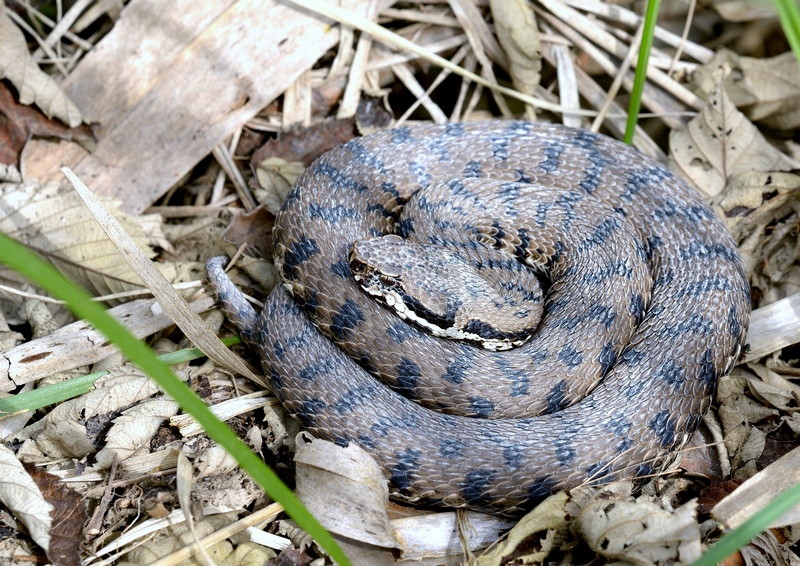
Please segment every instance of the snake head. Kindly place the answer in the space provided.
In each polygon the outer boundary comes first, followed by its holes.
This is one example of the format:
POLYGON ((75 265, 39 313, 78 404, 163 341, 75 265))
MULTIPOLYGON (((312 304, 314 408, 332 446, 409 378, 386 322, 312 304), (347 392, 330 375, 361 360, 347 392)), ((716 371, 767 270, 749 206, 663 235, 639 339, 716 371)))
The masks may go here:
MULTIPOLYGON (((517 262, 482 261, 463 257, 451 249, 436 245, 412 242, 394 235, 357 241, 350 251, 349 262, 354 278, 366 292, 405 320, 438 337, 470 341, 490 350, 507 350, 528 340, 538 324, 542 310, 542 294, 536 277, 517 262), (524 289, 516 296, 509 296, 509 289, 524 289), (515 265, 504 270, 499 265, 515 265)), ((500 253, 487 248, 488 255, 500 253)))

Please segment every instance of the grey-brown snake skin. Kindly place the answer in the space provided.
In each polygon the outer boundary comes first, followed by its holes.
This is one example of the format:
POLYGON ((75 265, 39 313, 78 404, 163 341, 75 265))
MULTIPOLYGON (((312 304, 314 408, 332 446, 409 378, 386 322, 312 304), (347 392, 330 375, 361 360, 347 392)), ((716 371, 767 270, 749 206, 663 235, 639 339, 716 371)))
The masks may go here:
POLYGON ((586 483, 650 475, 689 438, 709 406, 718 378, 731 370, 743 345, 750 310, 749 287, 734 241, 697 193, 659 164, 609 137, 555 125, 511 120, 398 128, 356 139, 323 155, 300 178, 276 220, 274 232, 275 259, 285 285, 274 288, 260 317, 224 275, 220 258, 209 261, 209 276, 229 317, 237 324, 246 342, 257 347, 275 395, 313 434, 343 445, 354 441, 371 453, 382 467, 394 497, 426 505, 466 507, 497 513, 519 513, 556 491, 586 483), (528 344, 502 353, 431 336, 400 320, 365 294, 352 279, 347 257, 355 240, 396 232, 423 242, 450 242, 459 231, 492 245, 506 241, 521 254, 531 254, 548 266, 550 283, 540 330, 528 344), (414 219, 399 215, 406 203, 422 216, 414 219), (386 386, 367 372, 383 373, 386 386))

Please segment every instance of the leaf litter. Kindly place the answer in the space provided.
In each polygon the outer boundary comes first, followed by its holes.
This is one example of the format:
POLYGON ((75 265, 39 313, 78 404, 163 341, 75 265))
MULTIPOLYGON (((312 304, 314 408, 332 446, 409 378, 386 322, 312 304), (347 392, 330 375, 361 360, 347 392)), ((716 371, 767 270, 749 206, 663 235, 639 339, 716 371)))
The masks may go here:
MULTIPOLYGON (((213 107, 220 128, 206 128, 211 114, 189 113, 178 122, 166 118, 182 111, 180 100, 161 105, 157 92, 175 82, 228 85, 229 77, 190 48, 192 38, 139 29, 149 2, 133 0, 119 14, 77 5, 55 22, 33 12, 0 15, 10 34, 0 34, 0 75, 11 83, 20 103, 42 111, 3 169, 4 233, 14 232, 98 295, 142 287, 59 177, 58 166, 87 159, 85 130, 76 138, 55 120, 78 126, 82 114, 101 118, 96 143, 101 168, 87 160, 80 176, 91 188, 124 198, 104 201, 148 258, 156 258, 172 284, 198 278, 201 259, 243 247, 257 259, 240 260, 236 281, 262 297, 276 282, 265 233, 294 180, 316 155, 356 134, 387 125, 386 116, 444 121, 512 114, 559 120, 550 110, 562 109, 568 122, 620 135, 632 72, 619 63, 634 55, 640 18, 626 1, 614 6, 593 0, 549 0, 537 4, 464 2, 353 6, 336 39, 294 45, 271 60, 270 90, 258 91, 259 107, 213 107), (270 211, 244 216, 231 185, 245 204, 262 201, 270 211), (235 216, 238 228, 220 241, 221 227, 235 216), (113 78, 107 94, 86 86, 113 78), (378 23, 378 34, 370 39, 358 30, 378 23), (192 65, 171 64, 181 54, 192 65), (149 40, 139 53, 128 47, 149 40), (135 214, 148 208, 163 216, 135 214), (414 52, 396 48, 411 42, 414 52)), ((687 5, 663 6, 643 100, 646 118, 636 132, 637 148, 668 162, 671 168, 706 195, 739 244, 751 279, 755 310, 746 362, 721 381, 714 410, 707 419, 712 446, 699 439, 672 469, 643 487, 623 483, 555 495, 517 523, 473 513, 423 513, 386 501, 380 474, 362 475, 373 463, 362 451, 313 440, 311 454, 298 450, 309 442, 274 399, 262 398, 261 386, 212 363, 178 365, 175 369, 287 481, 297 480, 297 492, 339 538, 354 563, 389 564, 399 557, 425 564, 570 564, 609 561, 643 564, 690 563, 726 529, 786 487, 776 478, 792 478, 798 430, 798 294, 798 150, 796 146, 800 69, 784 43, 765 54, 765 39, 781 34, 772 19, 717 1, 717 12, 698 7, 686 40, 687 5), (711 23, 723 31, 724 42, 707 33, 711 23)), ((66 494, 50 493, 28 520, 9 496, 28 480, 18 462, 35 463, 74 488, 88 503, 90 530, 68 525, 68 535, 84 541, 88 563, 149 563, 168 554, 187 556, 198 539, 216 564, 324 562, 321 549, 273 508, 224 453, 191 427, 150 381, 112 355, 111 374, 97 381, 91 391, 46 411, 23 413, 3 422, 10 465, 24 475, 0 487, 0 499, 54 563, 65 563, 52 541, 46 498, 64 501, 66 494), (175 492, 176 470, 185 455, 195 475, 180 474, 175 492)), ((34 359, 60 350, 43 337, 5 369, 3 390, 12 396, 58 372, 90 373, 100 358, 54 355, 55 366, 30 372, 34 359)), ((796 563, 797 518, 789 517, 741 551, 750 564, 796 563)), ((19 292, 3 299, 2 326, 15 348, 37 308, 61 309, 19 292)), ((211 23, 228 15, 207 10, 158 10, 162 23, 179 22, 203 40, 231 41, 211 23)), ((170 351, 183 347, 183 334, 162 324, 141 334, 159 333, 157 345, 170 351)), ((312 30, 308 14, 283 5, 281 17, 312 30)), ((244 77, 257 77, 231 45, 229 65, 244 77)), ((6 556, 41 552, 22 535, 6 556)), ((241 24, 240 35, 248 38, 264 32, 255 25, 241 24)), ((4 286, 21 291, 19 279, 4 271, 4 286)), ((211 313, 207 322, 219 330, 220 316, 211 313)), ((19 112, 6 115, 17 126, 23 118, 19 112)))

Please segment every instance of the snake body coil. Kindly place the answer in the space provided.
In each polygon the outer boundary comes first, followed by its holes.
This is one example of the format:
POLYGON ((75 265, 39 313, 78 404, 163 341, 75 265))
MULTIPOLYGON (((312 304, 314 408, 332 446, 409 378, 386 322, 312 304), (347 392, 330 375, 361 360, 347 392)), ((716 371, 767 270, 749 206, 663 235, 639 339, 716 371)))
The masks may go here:
POLYGON ((742 347, 749 316, 749 289, 734 241, 697 193, 659 164, 616 141, 590 132, 540 123, 491 121, 399 128, 356 139, 325 154, 298 181, 274 224, 275 260, 285 284, 274 289, 259 317, 222 272, 219 260, 209 262, 209 275, 230 318, 239 326, 246 341, 257 347, 275 394, 312 434, 343 444, 357 442, 378 459, 394 496, 412 502, 515 514, 554 492, 580 484, 649 475, 691 436, 709 406, 718 378, 730 371, 742 347), (465 256, 479 269, 493 269, 498 262, 478 258, 474 241, 509 250, 542 266, 547 276, 544 314, 537 333, 528 343, 507 352, 494 352, 429 335, 400 320, 369 297, 354 281, 348 259, 355 241, 393 233, 430 245, 467 239, 465 256))

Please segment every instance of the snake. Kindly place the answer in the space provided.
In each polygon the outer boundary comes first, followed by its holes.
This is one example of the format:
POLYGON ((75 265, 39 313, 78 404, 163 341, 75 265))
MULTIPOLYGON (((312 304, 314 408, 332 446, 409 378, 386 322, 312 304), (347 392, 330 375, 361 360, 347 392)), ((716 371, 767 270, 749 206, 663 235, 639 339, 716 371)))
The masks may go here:
POLYGON ((212 258, 207 264, 208 277, 225 312, 246 343, 258 351, 267 380, 278 400, 314 435, 343 446, 358 444, 378 462, 393 498, 416 505, 472 509, 502 515, 520 514, 560 490, 626 479, 642 481, 663 469, 698 427, 711 404, 718 380, 731 371, 742 351, 750 313, 749 284, 734 239, 696 191, 661 164, 618 141, 597 133, 538 121, 492 120, 460 123, 405 125, 354 139, 323 154, 298 179, 276 217, 273 230, 274 261, 281 279, 258 314, 224 272, 225 258, 212 258), (454 284, 405 281, 401 289, 390 275, 404 266, 424 276, 434 270, 413 257, 420 246, 449 259, 431 261, 456 275, 454 284), (511 300, 490 296, 448 262, 462 265, 486 279, 501 271, 533 279, 540 287, 526 292, 517 280, 500 278, 499 287, 518 293, 511 300), (502 331, 491 315, 504 307, 513 319, 534 312, 533 335, 517 340, 517 330, 502 331), (454 295, 459 288, 478 302, 459 315, 463 300, 454 295), (465 341, 448 334, 458 318, 465 341), (423 298, 439 289, 444 291, 426 302, 423 298))

